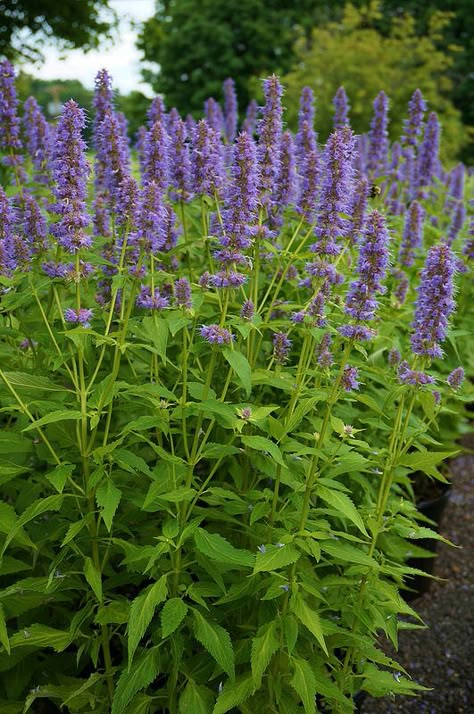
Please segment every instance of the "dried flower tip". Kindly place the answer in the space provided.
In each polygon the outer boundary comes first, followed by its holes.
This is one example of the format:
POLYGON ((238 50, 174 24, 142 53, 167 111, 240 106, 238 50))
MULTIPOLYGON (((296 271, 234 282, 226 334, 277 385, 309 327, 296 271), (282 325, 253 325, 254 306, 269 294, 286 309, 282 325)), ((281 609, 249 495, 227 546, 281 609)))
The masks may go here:
POLYGON ((458 390, 461 386, 464 380, 465 374, 463 367, 460 366, 453 370, 448 376, 446 381, 450 387, 454 390, 458 390))

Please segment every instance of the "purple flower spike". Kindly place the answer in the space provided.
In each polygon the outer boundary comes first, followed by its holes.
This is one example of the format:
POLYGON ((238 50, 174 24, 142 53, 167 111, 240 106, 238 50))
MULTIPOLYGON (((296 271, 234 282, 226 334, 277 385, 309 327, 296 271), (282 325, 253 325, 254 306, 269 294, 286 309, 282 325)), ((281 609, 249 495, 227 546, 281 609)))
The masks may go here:
POLYGON ((360 385, 359 378, 358 369, 347 364, 344 368, 341 379, 341 385, 345 391, 350 392, 348 391, 358 390, 360 385))
POLYGON ((85 329, 90 327, 90 321, 93 315, 93 309, 80 308, 79 310, 68 308, 64 310, 64 317, 67 323, 68 322, 82 325, 85 329))
POLYGON ((283 364, 287 361, 292 342, 284 332, 278 332, 273 335, 272 343, 273 341, 273 356, 275 361, 279 364, 283 364))
POLYGON ((360 178, 355 184, 348 212, 350 218, 350 222, 348 226, 347 233, 352 243, 357 243, 365 226, 369 189, 369 184, 367 178, 360 178))
POLYGON ((169 298, 160 294, 160 289, 155 288, 153 295, 149 286, 143 286, 142 284, 140 292, 136 300, 137 307, 153 310, 162 310, 169 306, 169 298))
POLYGON ((197 124, 193 131, 192 153, 191 157, 193 190, 198 195, 207 195, 212 197, 221 193, 224 182, 224 169, 221 136, 216 130, 209 126, 206 120, 201 120, 197 124))
POLYGON ((455 258, 448 244, 440 243, 429 250, 421 276, 421 282, 417 289, 418 293, 414 319, 412 324, 413 332, 411 339, 412 349, 415 354, 434 358, 443 356, 440 344, 446 337, 449 318, 455 307, 455 302, 453 298, 454 288, 453 281, 455 270, 455 258))
POLYGON ((440 125, 436 113, 432 112, 430 114, 424 130, 424 137, 419 149, 416 170, 416 180, 417 186, 423 196, 423 188, 430 185, 438 169, 439 161, 440 125))
POLYGON ((250 299, 245 301, 241 309, 240 316, 244 319, 249 321, 253 318, 255 310, 254 303, 250 299))
POLYGON ((23 199, 23 233, 33 252, 37 253, 48 248, 47 231, 47 222, 37 202, 31 194, 25 193, 23 199))
POLYGON ((401 361, 401 355, 399 351, 394 348, 389 351, 388 358, 388 364, 392 367, 394 367, 398 365, 401 361))
POLYGON ((296 161, 294 144, 291 132, 285 131, 282 137, 281 144, 281 157, 279 174, 276 192, 276 203, 281 210, 292 203, 296 194, 296 161))
POLYGON ((314 98, 312 90, 308 87, 304 87, 301 94, 298 124, 298 131, 296 135, 296 147, 298 172, 301 178, 301 187, 297 207, 298 212, 304 216, 307 220, 311 221, 316 205, 320 174, 320 160, 317 145, 317 136, 314 130, 314 98))
POLYGON ((402 361, 398 368, 398 378, 401 383, 416 387, 434 383, 435 379, 431 376, 423 372, 410 369, 409 365, 407 361, 402 361))
POLYGON ((423 117, 427 107, 426 103, 420 90, 416 89, 412 96, 408 106, 408 118, 404 120, 403 127, 403 134, 401 138, 401 142, 403 146, 408 147, 406 146, 416 147, 418 140, 423 128, 423 117))
POLYGON ((15 249, 14 216, 13 210, 10 202, 2 186, 0 184, 0 275, 9 275, 16 267, 15 249))
POLYGON ((96 158, 101 167, 101 188, 106 199, 108 208, 116 214, 118 211, 118 205, 120 198, 120 184, 130 173, 128 147, 123 135, 119 119, 115 112, 108 110, 98 128, 96 137, 97 147, 96 158))
POLYGON ((211 344, 231 344, 235 337, 230 331, 222 327, 217 324, 213 324, 208 326, 203 325, 200 329, 200 334, 205 340, 211 344))
POLYGON ((312 89, 307 86, 303 88, 300 99, 300 103, 298 119, 298 131, 296 137, 297 152, 299 161, 303 159, 306 154, 316 148, 316 134, 314 130, 314 120, 315 116, 314 101, 314 95, 312 89))
POLYGON ((97 73, 95 80, 95 88, 92 103, 95 113, 93 125, 93 144, 96 149, 98 145, 97 142, 99 126, 104 119, 107 112, 113 109, 113 98, 112 79, 107 70, 103 69, 97 73))
POLYGON ((146 183, 152 181, 159 187, 163 194, 168 186, 169 168, 169 138, 162 121, 157 120, 152 126, 145 136, 144 145, 143 182, 146 183))
POLYGON ((178 199, 186 201, 190 199, 191 195, 191 167, 189 151, 189 146, 187 142, 187 132, 185 123, 180 116, 177 110, 174 108, 169 112, 168 123, 168 129, 170 140, 169 167, 170 167, 170 183, 174 190, 174 197, 178 199))
POLYGON ((337 129, 349 124, 348 115, 350 107, 344 87, 340 86, 333 100, 333 104, 335 109, 334 118, 334 128, 337 129))
POLYGON ((137 219, 137 230, 134 234, 130 236, 130 244, 141 244, 147 253, 150 250, 153 255, 163 250, 167 239, 167 218, 166 211, 163 205, 161 188, 153 182, 148 182, 141 191, 137 219))
MULTIPOLYGON (((346 298, 345 312, 357 322, 374 320, 378 303, 376 297, 376 293, 385 291, 382 282, 385 276, 389 258, 388 244, 389 237, 384 218, 378 211, 372 211, 368 218, 364 236, 364 240, 360 248, 358 264, 357 268, 359 276, 351 285, 346 298)), ((343 328, 345 337, 350 337, 346 328, 351 326, 347 326, 343 328)))
POLYGON ((73 100, 69 100, 64 106, 57 127, 52 166, 52 176, 55 182, 53 190, 56 200, 54 211, 60 215, 60 220, 51 226, 51 232, 57 238, 59 245, 69 252, 75 253, 82 248, 89 248, 93 242, 88 234, 84 231, 90 222, 86 207, 87 181, 89 173, 89 166, 85 157, 86 145, 82 138, 82 131, 85 126, 85 113, 73 100))
POLYGON ((205 101, 204 109, 205 117, 210 127, 219 133, 222 133, 224 129, 224 119, 223 115, 222 110, 219 104, 212 97, 205 101))
POLYGON ((416 200, 411 203, 407 213, 403 235, 398 258, 401 266, 409 267, 413 265, 417 249, 422 248, 423 236, 423 225, 425 212, 421 204, 416 200))
POLYGON ((252 136, 256 133, 258 114, 259 109, 258 105, 255 99, 252 99, 248 105, 246 113, 246 117, 242 125, 242 131, 248 133, 252 136))
POLYGON ((186 278, 181 278, 176 280, 174 286, 174 291, 176 303, 179 307, 188 308, 188 309, 192 308, 191 289, 189 282, 186 278))
POLYGON ((35 180, 41 183, 47 183, 52 146, 51 139, 51 130, 35 98, 30 96, 24 103, 24 109, 23 122, 25 133, 25 144, 35 170, 35 180))
POLYGON ((262 112, 262 117, 258 124, 258 158, 260 173, 260 188, 263 204, 269 206, 275 201, 274 188, 278 178, 280 170, 281 156, 282 116, 283 110, 281 100, 283 89, 277 77, 273 75, 267 79, 263 81, 263 87, 265 102, 262 112))
POLYGON ((371 122, 371 127, 369 133, 368 170, 372 173, 384 173, 387 159, 388 149, 388 97, 382 90, 377 96, 373 103, 374 111, 374 116, 371 122))
POLYGON ((340 213, 348 213, 353 184, 353 162, 355 145, 354 132, 346 126, 332 133, 327 142, 324 156, 325 174, 319 202, 318 221, 315 233, 318 240, 310 249, 320 255, 333 255, 338 253, 340 248, 336 241, 346 234, 349 228, 347 219, 341 217, 340 213))
POLYGON ((150 129, 152 128, 155 122, 160 121, 165 127, 166 123, 166 108, 163 100, 161 96, 158 96, 153 99, 147 112, 147 122, 150 129))
POLYGON ((466 218, 466 209, 464 203, 460 201, 458 202, 453 211, 452 218, 448 233, 447 242, 451 245, 456 239, 458 235, 462 229, 466 218))
POLYGON ((7 60, 3 60, 0 64, 0 149, 15 151, 22 148, 22 143, 20 139, 20 122, 17 112, 18 104, 15 85, 15 72, 12 64, 7 60))
POLYGON ((232 143, 236 136, 238 117, 238 106, 234 80, 229 78, 223 82, 224 102, 224 126, 225 136, 228 143, 232 143))
POLYGON ((453 390, 457 390, 461 387, 465 377, 464 369, 460 366, 452 371, 448 376, 446 380, 448 384, 453 390))
POLYGON ((333 363, 333 356, 331 350, 332 341, 332 337, 330 333, 325 333, 316 348, 316 356, 318 365, 325 369, 330 368, 333 363))

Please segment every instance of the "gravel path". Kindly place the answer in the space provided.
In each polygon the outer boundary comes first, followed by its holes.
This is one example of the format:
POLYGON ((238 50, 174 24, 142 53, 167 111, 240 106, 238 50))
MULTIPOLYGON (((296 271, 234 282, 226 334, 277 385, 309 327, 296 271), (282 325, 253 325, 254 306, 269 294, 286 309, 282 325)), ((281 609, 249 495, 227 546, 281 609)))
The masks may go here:
POLYGON ((420 614, 429 629, 414 631, 404 631, 400 633, 398 654, 391 653, 411 675, 415 681, 433 689, 416 698, 404 697, 377 699, 367 698, 362 708, 362 714, 413 714, 474 714, 474 467, 474 454, 458 456, 453 463, 453 486, 442 524, 441 533, 460 548, 453 548, 439 543, 434 574, 447 580, 433 582, 429 593, 410 603, 420 614))

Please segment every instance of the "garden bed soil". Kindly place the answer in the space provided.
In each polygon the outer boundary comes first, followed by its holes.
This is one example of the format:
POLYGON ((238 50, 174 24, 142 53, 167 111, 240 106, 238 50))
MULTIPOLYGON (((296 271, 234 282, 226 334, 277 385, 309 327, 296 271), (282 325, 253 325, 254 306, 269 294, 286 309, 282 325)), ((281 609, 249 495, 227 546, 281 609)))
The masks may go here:
MULTIPOLYGON (((442 524, 440 533, 460 548, 454 548, 439 542, 434 570, 435 575, 444 580, 433 582, 429 592, 410 604, 420 614, 429 629, 400 632, 398 653, 391 652, 389 644, 383 646, 410 674, 415 681, 433 689, 415 698, 405 697, 375 699, 367 697, 362 707, 362 714, 471 714, 474 710, 474 675, 472 663, 474 658, 474 454, 465 454, 456 458, 452 465, 452 476, 453 486, 442 524)), ((468 443, 471 450, 474 445, 474 438, 468 443)))

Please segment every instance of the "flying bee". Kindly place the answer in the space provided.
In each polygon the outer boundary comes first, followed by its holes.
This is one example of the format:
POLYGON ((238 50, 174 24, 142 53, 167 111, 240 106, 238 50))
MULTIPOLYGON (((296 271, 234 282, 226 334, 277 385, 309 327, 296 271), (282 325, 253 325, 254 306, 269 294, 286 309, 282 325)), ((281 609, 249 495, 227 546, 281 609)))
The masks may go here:
POLYGON ((368 194, 370 198, 374 198, 378 197, 381 193, 381 187, 375 184, 372 184, 369 189, 369 190, 368 194))

